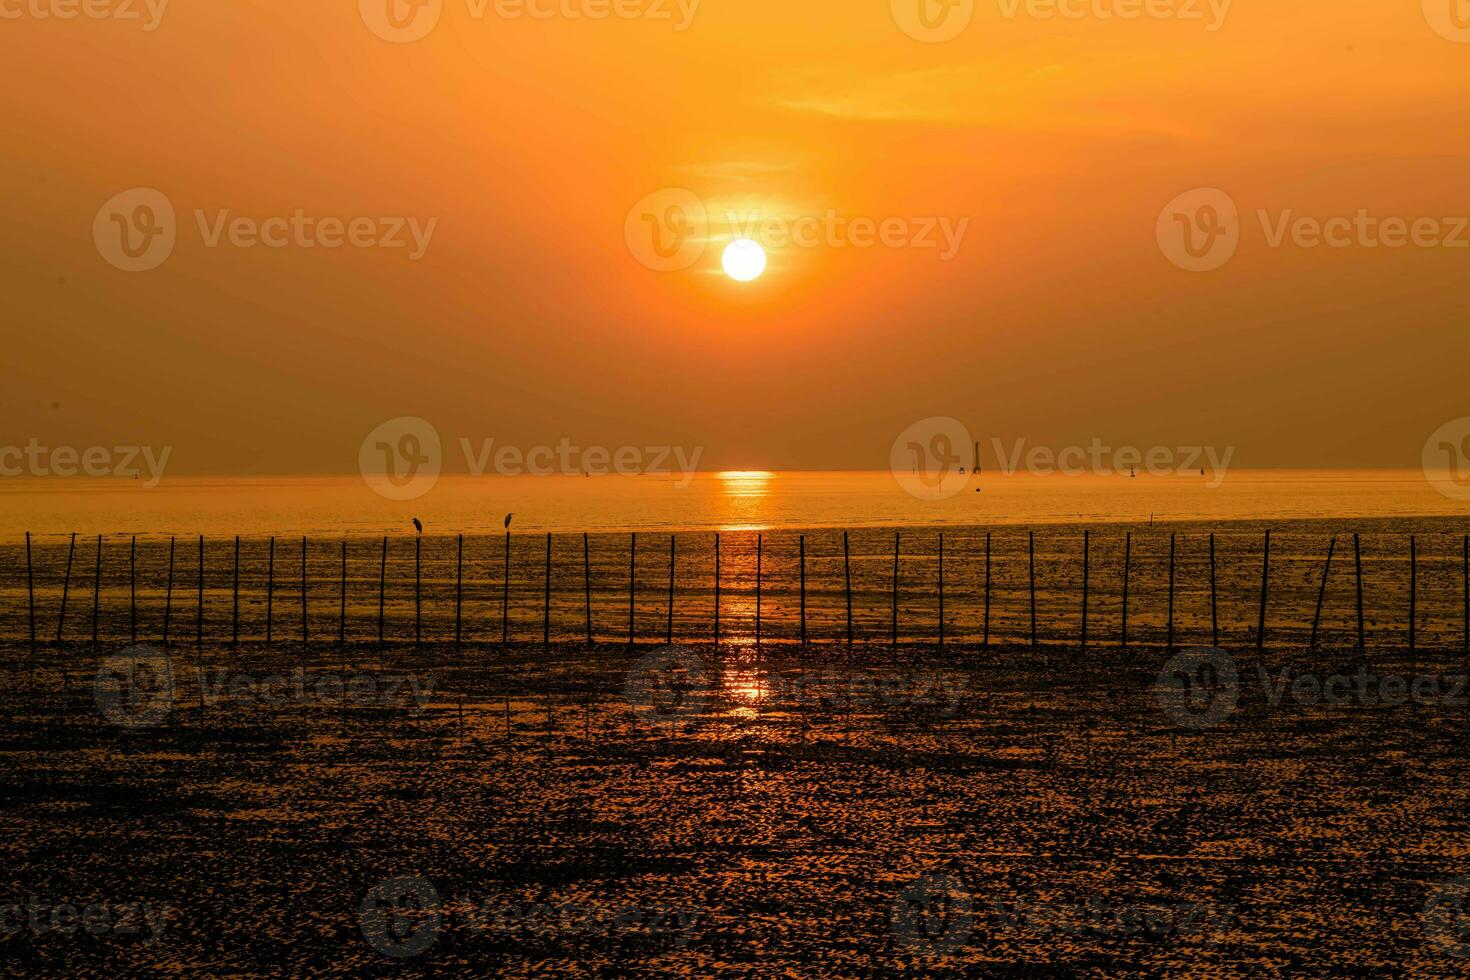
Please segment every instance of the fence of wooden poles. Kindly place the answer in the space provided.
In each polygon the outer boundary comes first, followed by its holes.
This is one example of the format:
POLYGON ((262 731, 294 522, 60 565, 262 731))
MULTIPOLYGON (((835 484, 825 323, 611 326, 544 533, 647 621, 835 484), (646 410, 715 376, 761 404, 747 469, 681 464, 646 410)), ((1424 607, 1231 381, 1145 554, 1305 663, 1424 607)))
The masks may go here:
MULTIPOLYGON (((554 563, 554 536, 505 535, 502 553, 466 562, 465 537, 317 541, 314 563, 311 542, 264 540, 264 582, 253 568, 242 577, 242 541, 168 538, 160 614, 156 577, 145 583, 153 623, 146 632, 140 615, 139 538, 126 538, 126 578, 103 579, 103 556, 109 542, 97 535, 89 576, 77 571, 78 535, 68 538, 53 632, 43 636, 32 535, 25 533, 26 628, 30 646, 79 639, 162 643, 319 642, 530 642, 551 643, 662 642, 816 643, 1041 644, 1177 646, 1185 637, 1179 608, 1186 597, 1193 601, 1190 644, 1242 644, 1239 630, 1227 637, 1221 615, 1223 562, 1217 552, 1217 535, 1169 533, 1164 596, 1140 591, 1141 552, 1132 532, 1106 536, 1111 561, 1097 561, 1104 536, 1084 529, 1073 553, 1049 555, 1068 581, 1044 584, 1046 610, 1038 607, 1037 533, 1031 530, 1007 535, 1025 542, 1025 576, 997 583, 996 531, 970 528, 960 534, 937 532, 937 550, 905 551, 905 531, 864 529, 870 545, 859 558, 871 581, 855 590, 852 533, 825 531, 829 545, 819 557, 797 533, 789 572, 773 582, 768 534, 741 535, 744 551, 732 556, 728 535, 667 535, 667 577, 653 590, 639 580, 639 554, 663 547, 663 536, 623 535, 627 575, 615 574, 617 536, 600 534, 596 574, 591 534, 580 534, 580 555, 566 554, 576 535, 561 535, 562 553, 554 563), (388 617, 390 540, 400 549, 394 568, 407 563, 401 551, 412 548, 412 634, 400 616, 388 617), (127 629, 101 630, 104 593, 126 588, 127 629), (1023 601, 1021 622, 996 623, 991 617, 1003 587, 1010 602, 1023 601), (453 558, 435 558, 434 595, 428 596, 423 572, 426 540, 436 549, 452 547, 453 558), (1208 570, 1207 584, 1181 585, 1183 543, 1198 549, 1190 571, 1208 570), (680 544, 698 543, 702 569, 679 571, 680 544), (208 590, 220 608, 207 611, 206 549, 213 547, 215 580, 208 590), (921 577, 903 574, 901 560, 934 562, 921 577), (90 609, 72 609, 73 587, 90 591, 90 609), (744 631, 728 629, 732 607, 750 624, 744 631), (426 627, 426 600, 436 603, 434 631, 426 627), (1139 619, 1149 619, 1151 638, 1139 638, 1139 619), (468 583, 466 571, 500 572, 468 583), (529 573, 516 583, 511 556, 529 573), (867 612, 860 623, 854 614, 855 594, 867 612), (872 581, 891 556, 887 581, 872 581), (910 601, 923 605, 923 616, 904 605, 910 601), (1108 604, 1107 632, 1098 611, 1108 604), (470 598, 481 610, 465 615, 470 598), (810 572, 820 562, 820 584, 810 572)), ((1339 558, 1339 535, 1332 535, 1303 585, 1316 595, 1298 610, 1312 609, 1306 647, 1318 649, 1330 581, 1349 592, 1348 646, 1366 647, 1364 549, 1357 533, 1340 537, 1352 555, 1339 558)), ((1253 599, 1243 643, 1264 649, 1272 635, 1273 538, 1268 530, 1230 563, 1230 574, 1253 599)), ((1420 647, 1422 553, 1418 535, 1374 537, 1402 541, 1408 588, 1396 625, 1389 610, 1392 646, 1420 647)), ((1454 554, 1436 555, 1438 591, 1445 593, 1447 562, 1453 564, 1456 646, 1470 654, 1470 537, 1435 536, 1458 544, 1454 554)), ((1304 632, 1305 618, 1293 622, 1293 634, 1304 632)), ((404 601, 395 578, 395 604, 404 601)))

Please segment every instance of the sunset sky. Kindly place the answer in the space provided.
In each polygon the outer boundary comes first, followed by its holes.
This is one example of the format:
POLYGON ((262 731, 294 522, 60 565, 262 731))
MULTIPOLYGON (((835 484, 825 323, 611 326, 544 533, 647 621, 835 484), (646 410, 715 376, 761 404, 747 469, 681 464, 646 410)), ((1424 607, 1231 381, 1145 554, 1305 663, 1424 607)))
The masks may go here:
POLYGON ((35 18, 24 0, 0 0, 0 33, 4 284, 7 442, 171 445, 177 473, 353 472, 363 435, 393 416, 423 416, 449 441, 705 446, 705 468, 886 468, 892 437, 919 418, 948 414, 989 436, 1062 446, 1097 437, 1134 444, 1237 446, 1236 466, 1417 465, 1427 435, 1467 409, 1470 230, 1459 230, 1460 248, 1272 247, 1257 213, 1450 219, 1470 213, 1470 47, 1438 34, 1417 0, 1235 0, 1216 30, 1205 20, 1040 17, 984 0, 956 40, 925 44, 902 31, 888 0, 702 0, 684 31, 678 3, 663 0, 672 19, 474 16, 466 0, 445 0, 439 24, 419 42, 391 43, 373 33, 355 1, 172 0, 154 30, 125 20, 35 18), (720 273, 720 252, 749 214, 788 221, 826 216, 966 230, 948 261, 943 248, 769 245, 766 275, 740 284, 720 273), (299 209, 311 218, 411 217, 434 232, 417 262, 404 249, 210 246, 195 216, 291 217, 299 209), (98 253, 93 222, 109 197, 139 186, 161 191, 177 211, 177 248, 156 270, 123 272, 98 253), (1240 251, 1214 272, 1177 269, 1155 239, 1162 208, 1183 191, 1223 189, 1240 209, 1240 251), (685 188, 708 207, 710 248, 688 269, 660 273, 641 263, 625 237, 634 206, 664 188, 685 188))

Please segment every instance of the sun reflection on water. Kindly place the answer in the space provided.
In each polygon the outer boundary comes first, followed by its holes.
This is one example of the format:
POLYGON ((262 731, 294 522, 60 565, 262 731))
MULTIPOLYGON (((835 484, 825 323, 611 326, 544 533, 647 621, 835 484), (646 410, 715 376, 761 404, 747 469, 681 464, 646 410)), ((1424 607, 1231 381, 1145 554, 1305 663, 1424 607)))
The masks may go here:
POLYGON ((775 472, 751 470, 749 471, 723 471, 717 474, 717 478, 722 482, 724 496, 732 498, 758 498, 767 496, 771 489, 770 485, 776 476, 775 472))
POLYGON ((757 668, 732 665, 724 670, 721 677, 721 691, 729 706, 728 713, 737 719, 752 720, 759 717, 761 706, 769 696, 769 687, 764 672, 757 668))
POLYGON ((722 529, 728 531, 757 531, 766 529, 766 499, 772 492, 772 484, 778 474, 770 471, 750 470, 718 472, 716 477, 720 483, 722 503, 728 510, 722 529))

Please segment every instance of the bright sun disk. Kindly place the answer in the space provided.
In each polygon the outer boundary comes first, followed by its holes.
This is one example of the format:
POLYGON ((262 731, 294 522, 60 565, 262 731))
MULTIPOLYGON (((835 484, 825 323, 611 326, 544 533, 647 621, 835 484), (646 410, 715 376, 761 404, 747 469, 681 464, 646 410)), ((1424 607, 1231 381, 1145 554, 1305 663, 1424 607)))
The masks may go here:
POLYGON ((740 282, 748 282, 760 277, 765 270, 767 262, 766 253, 759 243, 747 238, 741 238, 730 243, 723 252, 722 262, 724 270, 731 279, 740 282))

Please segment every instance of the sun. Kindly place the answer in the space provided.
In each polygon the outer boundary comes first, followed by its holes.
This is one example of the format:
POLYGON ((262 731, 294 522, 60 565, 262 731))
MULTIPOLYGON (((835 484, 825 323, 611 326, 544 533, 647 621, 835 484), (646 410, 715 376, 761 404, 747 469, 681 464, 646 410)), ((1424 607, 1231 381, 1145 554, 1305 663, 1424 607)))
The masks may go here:
POLYGON ((767 259, 764 249, 756 242, 746 237, 734 241, 726 247, 722 259, 724 271, 732 279, 739 282, 749 282, 761 276, 766 269, 767 259))

